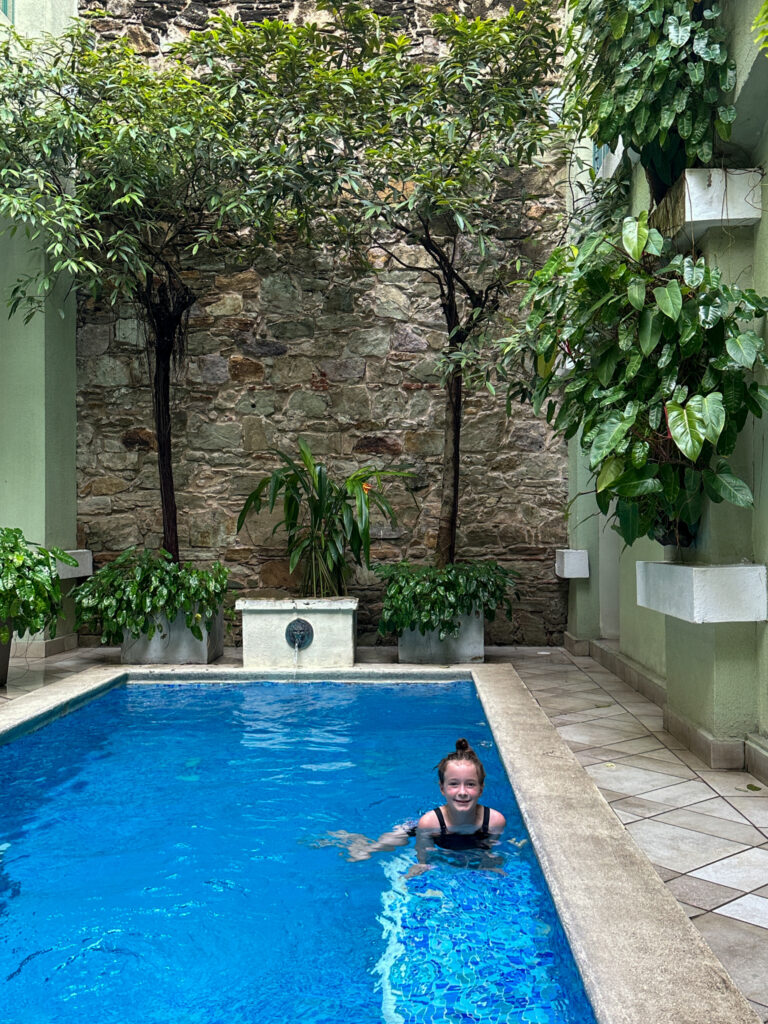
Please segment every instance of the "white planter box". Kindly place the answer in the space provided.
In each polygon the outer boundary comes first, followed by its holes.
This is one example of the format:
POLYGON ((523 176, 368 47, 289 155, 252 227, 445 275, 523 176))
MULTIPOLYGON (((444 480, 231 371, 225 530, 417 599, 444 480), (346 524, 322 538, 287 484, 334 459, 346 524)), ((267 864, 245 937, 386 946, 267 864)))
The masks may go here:
POLYGON ((484 618, 479 611, 472 614, 460 616, 460 629, 457 637, 448 637, 444 640, 440 640, 438 631, 430 631, 423 636, 418 630, 409 630, 398 639, 398 663, 425 664, 456 664, 479 663, 484 662, 484 618))
POLYGON ((765 621, 768 617, 768 593, 766 585, 766 566, 749 564, 729 565, 687 565, 669 562, 640 562, 636 562, 637 602, 639 606, 694 623, 765 621))
POLYGON ((556 549, 556 555, 555 572, 558 577, 568 579, 589 577, 589 557, 587 549, 556 549))
POLYGON ((736 170, 688 168, 669 191, 651 217, 652 224, 673 241, 678 250, 690 249, 692 243, 699 243, 708 229, 722 227, 741 227, 756 224, 761 218, 761 172, 756 170, 736 170))
POLYGON ((88 549, 77 549, 73 550, 68 550, 67 554, 73 557, 77 562, 77 566, 71 566, 57 560, 57 571, 60 579, 73 579, 87 577, 93 575, 93 558, 92 551, 88 549))
POLYGON ((125 633, 121 651, 121 664, 208 664, 223 655, 223 614, 220 609, 213 621, 210 633, 202 623, 203 640, 197 640, 187 627, 184 613, 180 612, 169 627, 164 616, 161 620, 164 627, 156 632, 150 640, 146 635, 136 638, 125 633))
POLYGON ((243 638, 243 667, 261 669, 309 669, 344 668, 353 666, 355 657, 356 619, 358 603, 356 598, 308 598, 275 600, 243 599, 236 602, 236 608, 242 612, 243 638), (312 636, 308 645, 298 649, 286 631, 298 619, 311 626, 312 636))

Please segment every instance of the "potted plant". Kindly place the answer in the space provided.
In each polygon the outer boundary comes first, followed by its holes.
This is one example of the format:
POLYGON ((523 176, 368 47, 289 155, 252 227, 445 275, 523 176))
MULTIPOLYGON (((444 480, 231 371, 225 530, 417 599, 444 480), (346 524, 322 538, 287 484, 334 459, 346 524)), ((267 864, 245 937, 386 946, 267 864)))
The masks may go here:
POLYGON ((55 637, 57 622, 62 612, 62 595, 56 563, 57 559, 69 565, 77 565, 73 558, 57 547, 48 549, 31 543, 25 539, 21 529, 2 527, 0 531, 0 685, 6 685, 11 643, 14 632, 20 635, 26 632, 37 633, 47 628, 51 637, 55 637))
POLYGON ((399 662, 450 664, 482 662, 484 658, 484 619, 493 620, 499 608, 511 615, 509 592, 520 573, 491 561, 448 564, 442 568, 411 565, 407 560, 394 564, 376 566, 374 572, 386 585, 379 631, 383 635, 394 633, 398 638, 398 658, 399 662))
POLYGON ((396 470, 382 470, 369 466, 359 468, 339 483, 331 478, 327 466, 316 461, 307 443, 298 439, 298 459, 279 449, 272 450, 283 464, 263 479, 247 498, 238 520, 238 531, 242 529, 249 514, 268 508, 271 512, 282 498, 283 517, 272 530, 285 529, 290 571, 302 570, 301 598, 281 600, 239 600, 235 606, 243 612, 243 664, 271 668, 290 667, 301 662, 302 667, 345 667, 354 663, 357 599, 347 597, 347 581, 351 572, 350 561, 367 568, 370 563, 370 514, 372 505, 390 522, 396 523, 394 511, 380 489, 383 478, 410 474, 396 470))
POLYGON ((768 313, 768 299, 753 291, 723 284, 720 271, 689 255, 666 259, 662 236, 648 225, 646 212, 638 218, 625 218, 620 239, 598 234, 587 238, 581 247, 559 247, 532 279, 526 299, 531 308, 523 329, 503 347, 500 369, 511 397, 531 402, 535 411, 543 410, 555 431, 568 439, 580 434, 580 444, 594 475, 597 506, 629 546, 644 534, 664 545, 689 546, 695 541, 705 499, 751 508, 753 500, 749 486, 733 472, 727 460, 750 413, 759 417, 768 406, 768 388, 754 380, 753 371, 768 366, 763 339, 753 330, 753 321, 768 313))
POLYGON ((221 656, 223 648, 222 606, 227 587, 228 572, 218 561, 208 569, 196 569, 189 563, 178 564, 163 548, 157 553, 129 548, 75 589, 76 627, 87 626, 101 633, 101 643, 121 646, 121 662, 126 663, 207 663, 221 656))

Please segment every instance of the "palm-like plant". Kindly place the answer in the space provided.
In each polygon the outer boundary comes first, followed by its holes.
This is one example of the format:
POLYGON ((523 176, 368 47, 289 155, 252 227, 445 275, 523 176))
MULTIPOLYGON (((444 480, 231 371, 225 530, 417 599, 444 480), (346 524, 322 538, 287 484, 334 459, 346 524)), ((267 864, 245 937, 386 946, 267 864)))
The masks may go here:
POLYGON ((395 512, 381 490, 382 478, 411 475, 405 471, 379 469, 369 466, 358 468, 341 483, 332 480, 325 464, 316 462, 307 443, 299 439, 299 460, 279 449, 272 449, 284 464, 262 480, 246 500, 238 519, 238 531, 242 529, 249 512, 259 513, 266 505, 271 512, 282 494, 283 518, 273 529, 273 533, 283 526, 288 536, 289 569, 292 573, 301 562, 303 567, 302 596, 329 597, 345 594, 350 569, 348 558, 349 552, 357 565, 370 566, 370 506, 377 508, 392 524, 396 522, 395 512))

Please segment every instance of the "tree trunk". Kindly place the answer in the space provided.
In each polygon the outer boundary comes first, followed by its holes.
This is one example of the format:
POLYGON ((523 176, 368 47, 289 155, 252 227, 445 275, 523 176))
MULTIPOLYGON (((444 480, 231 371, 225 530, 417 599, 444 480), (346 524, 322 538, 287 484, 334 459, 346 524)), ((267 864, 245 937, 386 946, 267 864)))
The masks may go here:
POLYGON ((449 378, 445 390, 446 397, 441 501, 435 557, 435 565, 439 569, 455 561, 459 498, 460 466, 460 450, 462 415, 462 374, 454 370, 449 378))
POLYGON ((175 561, 179 562, 179 551, 177 521, 177 511, 173 473, 171 435, 170 394, 170 385, 171 363, 174 339, 156 337, 154 348, 153 399, 156 437, 158 448, 158 464, 163 530, 163 546, 172 556, 175 561))

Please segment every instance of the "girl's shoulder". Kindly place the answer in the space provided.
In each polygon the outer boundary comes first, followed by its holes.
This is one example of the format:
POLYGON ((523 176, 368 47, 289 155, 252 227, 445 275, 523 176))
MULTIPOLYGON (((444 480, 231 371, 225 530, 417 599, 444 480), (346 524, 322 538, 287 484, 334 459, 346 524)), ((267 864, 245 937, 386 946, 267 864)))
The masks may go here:
POLYGON ((441 827, 434 808, 421 816, 418 820, 416 827, 419 829, 428 829, 439 830, 441 827))
POLYGON ((500 812, 492 808, 489 808, 489 818, 488 831, 495 833, 499 833, 503 831, 506 825, 506 819, 500 812))

